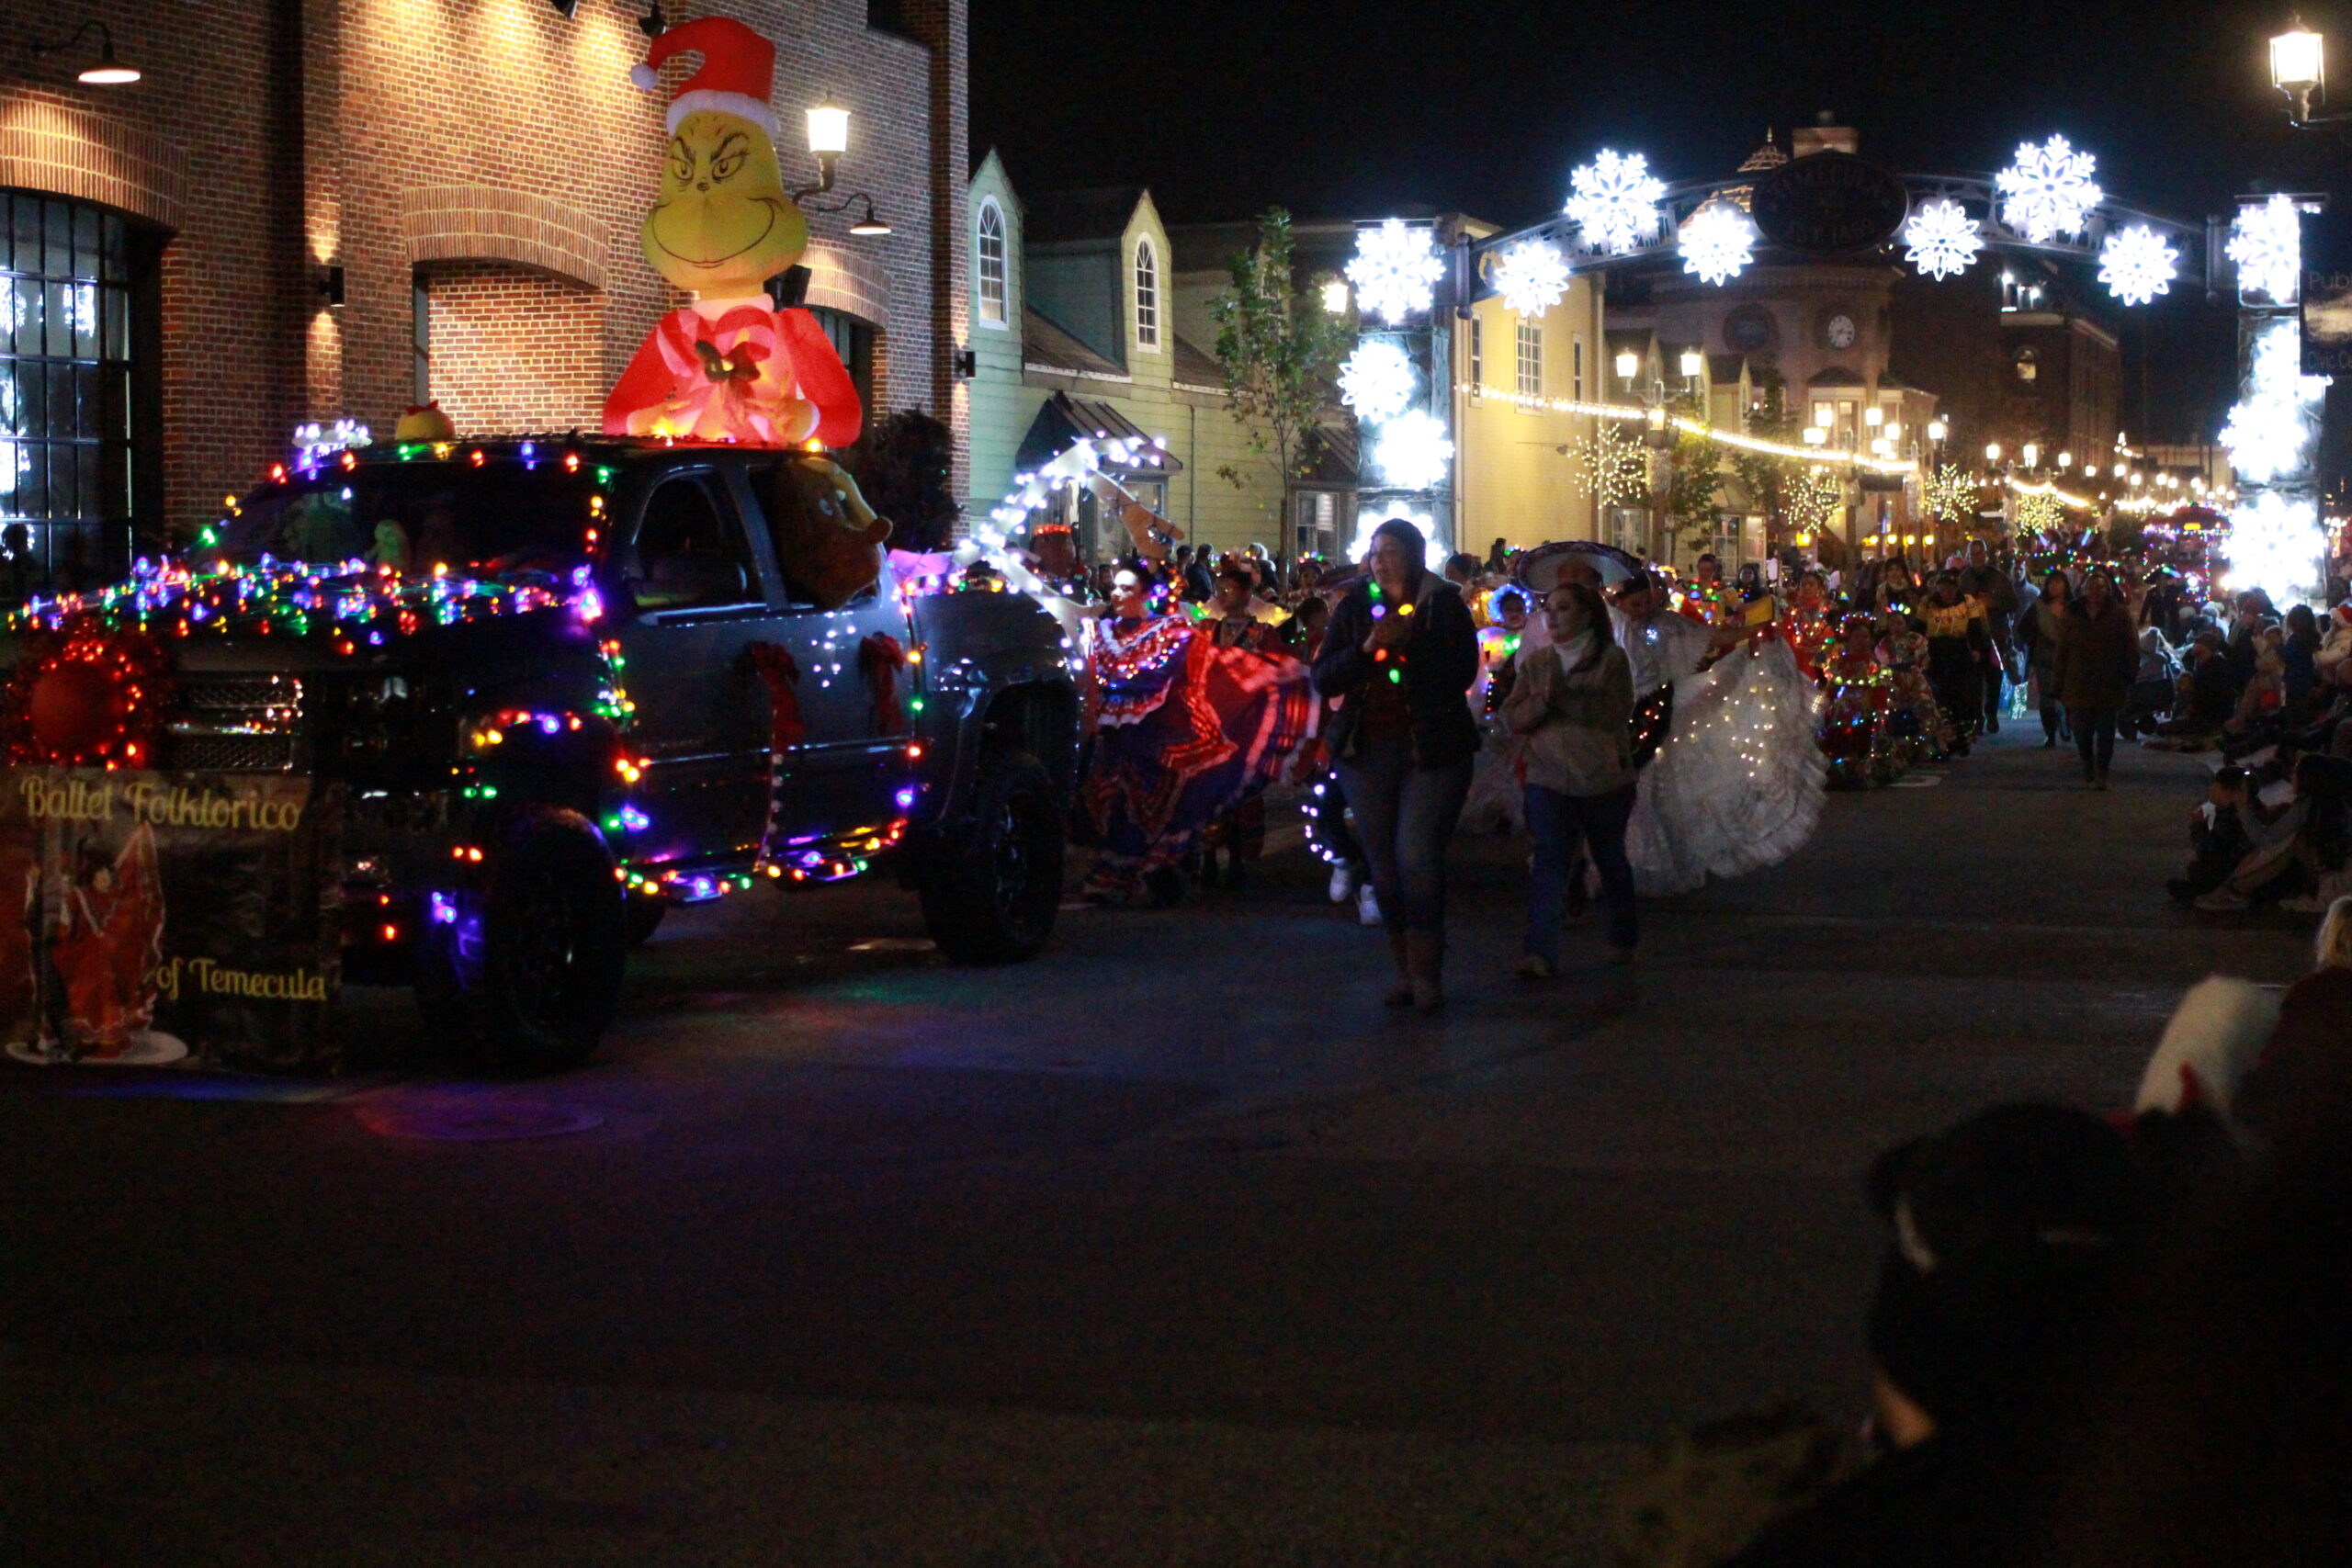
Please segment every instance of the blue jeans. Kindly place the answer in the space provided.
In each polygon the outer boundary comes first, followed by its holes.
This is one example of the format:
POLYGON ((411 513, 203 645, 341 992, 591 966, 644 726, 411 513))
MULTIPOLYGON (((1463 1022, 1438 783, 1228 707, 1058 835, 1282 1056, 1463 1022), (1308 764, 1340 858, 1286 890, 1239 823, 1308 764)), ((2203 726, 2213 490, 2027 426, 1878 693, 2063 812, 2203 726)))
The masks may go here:
POLYGON ((1445 909, 1444 856, 1471 784, 1474 758, 1433 769, 1415 766, 1408 740, 1360 742, 1356 758, 1338 762, 1335 768, 1356 826, 1385 923, 1392 931, 1442 933, 1445 909))
POLYGON ((1626 829, 1637 796, 1634 785, 1601 795, 1573 796, 1531 784, 1524 790, 1526 818, 1534 843, 1525 952, 1556 967, 1560 961, 1561 937, 1569 873, 1579 840, 1583 841, 1602 882, 1600 902, 1607 922, 1609 944, 1615 948, 1633 949, 1637 938, 1634 874, 1625 848, 1626 829))

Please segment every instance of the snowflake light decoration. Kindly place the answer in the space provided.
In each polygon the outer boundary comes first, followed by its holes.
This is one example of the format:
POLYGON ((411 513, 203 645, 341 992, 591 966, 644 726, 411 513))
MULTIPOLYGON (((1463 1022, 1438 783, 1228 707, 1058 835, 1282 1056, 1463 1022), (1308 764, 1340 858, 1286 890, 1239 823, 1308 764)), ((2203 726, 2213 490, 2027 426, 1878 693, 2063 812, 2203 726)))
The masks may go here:
POLYGON ((1342 400, 1363 421, 1378 424, 1406 411, 1413 397, 1417 378, 1410 359, 1398 344, 1385 338, 1366 338, 1361 341, 1340 369, 1339 381, 1342 400))
POLYGON ((2098 276, 2125 305, 2145 304, 2157 295, 2167 293, 2176 270, 2178 253, 2147 224, 2135 224, 2106 238, 2102 246, 2098 276))
POLYGON ((1623 254, 1659 232, 1658 204, 1665 196, 1665 185, 1648 173, 1645 154, 1621 154, 1603 149, 1591 164, 1577 167, 1572 174, 1572 191, 1563 211, 1578 225, 1587 246, 1612 254, 1623 254))
POLYGON ((1445 477, 1455 452, 1442 423, 1425 411, 1415 410, 1397 416, 1382 426, 1374 449, 1374 458, 1387 486, 1416 491, 1430 489, 1445 477))
POLYGON ((1569 278, 1568 267, 1558 247, 1547 241, 1531 240, 1512 245, 1497 255, 1490 279, 1510 310, 1521 316, 1539 315, 1559 302, 1565 295, 1569 278))
POLYGON ((1948 523, 1961 523, 1975 512, 1978 497, 1977 487, 1959 465, 1946 463, 1928 477, 1923 494, 1924 508, 1929 515, 1948 523))
POLYGON ((1814 466, 1790 482, 1783 492, 1782 513, 1787 521, 1801 532, 1820 533, 1843 511, 1845 490, 1843 480, 1821 466, 1814 466))
POLYGON ((2035 243, 2045 243, 2060 233, 2080 232, 2089 211, 2104 198, 2104 192, 2092 179, 2097 161, 2091 153, 2075 151, 2064 136, 2052 135, 2044 144, 2020 143, 2014 163, 1996 175, 1996 184, 2003 197, 2001 220, 2035 243))
POLYGON ((1680 227, 1678 244, 1683 258, 1683 270, 1718 286, 1742 272, 1751 260, 1758 233, 1751 220, 1734 205, 1712 202, 1703 207, 1680 227))
POLYGON ((2319 407, 2329 378, 2303 376, 2301 371, 2301 328, 2292 318, 2268 322, 2254 344, 2245 395, 2233 405, 2220 434, 2221 444, 2230 452, 2233 469, 2246 483, 2265 483, 2302 468, 2316 430, 2319 407))
POLYGON ((1578 439, 1571 445, 1572 479, 1578 490, 1591 495, 1603 506, 1630 502, 1647 495, 1649 488, 1648 447, 1639 439, 1623 434, 1614 423, 1602 423, 1593 437, 1578 439))
POLYGON ((1356 289, 1359 304, 1392 327, 1400 326, 1411 313, 1430 308, 1433 284, 1443 273, 1445 263, 1430 244, 1428 231, 1410 228, 1395 218, 1359 232, 1356 254, 1345 266, 1345 275, 1356 289))
POLYGON ((1361 562, 1371 551, 1374 534, 1381 523, 1393 519, 1409 522, 1424 535, 1426 565, 1429 571, 1440 573, 1452 552, 1450 546, 1438 536, 1432 515, 1393 503, 1360 508, 1355 534, 1350 547, 1349 558, 1361 562))
POLYGON ((1940 197, 1923 203, 1910 217, 1902 233, 1907 247, 1905 257, 1921 274, 1939 280, 1961 274, 1973 264, 1983 243, 1977 223, 1958 201, 1940 197))
POLYGON ((2266 295, 2273 303, 2287 304, 2297 301, 2301 270, 2300 244, 2301 210, 2291 197, 2278 193, 2262 205, 2242 209, 2233 221, 2224 253, 2238 269, 2242 289, 2266 295))
POLYGON ((2044 533, 2063 527, 2066 521, 2064 504, 2053 495, 2043 493, 2030 493, 2015 496, 2011 508, 2013 528, 2019 534, 2044 533))
POLYGON ((2220 582, 2224 588, 2240 592, 2260 587, 2277 600, 2314 598, 2324 582, 2322 565, 2327 542, 2312 502, 2290 499, 2274 491, 2263 493, 2232 512, 2228 532, 2220 547, 2229 565, 2220 582))

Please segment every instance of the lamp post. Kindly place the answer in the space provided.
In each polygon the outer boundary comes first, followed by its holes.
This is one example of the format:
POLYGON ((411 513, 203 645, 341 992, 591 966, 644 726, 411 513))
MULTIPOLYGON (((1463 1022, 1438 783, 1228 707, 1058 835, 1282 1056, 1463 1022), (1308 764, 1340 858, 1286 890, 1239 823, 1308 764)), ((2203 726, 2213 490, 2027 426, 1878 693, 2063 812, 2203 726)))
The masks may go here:
POLYGON ((2269 62, 2273 85, 2289 98, 2290 124, 2298 128, 2352 119, 2352 114, 2312 114, 2312 107, 2325 102, 2325 47, 2323 36, 2311 30, 2296 16, 2286 31, 2269 39, 2269 62))
POLYGON ((830 202, 811 199, 833 191, 838 163, 848 148, 851 111, 832 103, 828 94, 806 111, 808 147, 820 171, 818 184, 793 192, 794 201, 808 211, 841 212, 855 206, 862 209, 849 226, 849 233, 863 237, 882 237, 892 232, 890 225, 877 215, 872 197, 864 191, 848 193, 830 202))
POLYGON ((19 47, 35 55, 61 52, 78 47, 85 37, 95 30, 99 39, 99 56, 95 62, 77 72, 75 80, 85 85, 107 86, 132 85, 143 79, 140 68, 117 57, 109 26, 104 22, 93 19, 83 23, 62 42, 50 42, 35 39, 19 40, 19 47))

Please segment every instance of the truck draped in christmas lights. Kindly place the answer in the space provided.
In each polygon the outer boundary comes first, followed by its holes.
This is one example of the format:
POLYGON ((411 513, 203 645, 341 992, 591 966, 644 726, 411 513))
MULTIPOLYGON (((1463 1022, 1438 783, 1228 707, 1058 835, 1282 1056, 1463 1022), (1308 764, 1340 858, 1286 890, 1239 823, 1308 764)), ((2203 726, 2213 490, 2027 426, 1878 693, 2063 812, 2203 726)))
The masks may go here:
POLYGON ((574 1061, 591 1050, 616 1005, 625 947, 649 934, 664 909, 755 885, 836 880, 888 863, 921 896, 933 935, 951 956, 980 961, 1024 958, 1046 941, 1059 900, 1062 810, 1076 763, 1078 708, 1062 626, 1034 600, 983 574, 900 581, 847 474, 812 452, 576 435, 310 449, 240 498, 180 557, 141 562, 124 582, 31 604, 8 616, 0 645, 0 737, 27 779, 95 768, 166 809, 195 811, 148 774, 294 775, 339 807, 344 972, 355 978, 413 981, 435 1034, 538 1066, 574 1061))

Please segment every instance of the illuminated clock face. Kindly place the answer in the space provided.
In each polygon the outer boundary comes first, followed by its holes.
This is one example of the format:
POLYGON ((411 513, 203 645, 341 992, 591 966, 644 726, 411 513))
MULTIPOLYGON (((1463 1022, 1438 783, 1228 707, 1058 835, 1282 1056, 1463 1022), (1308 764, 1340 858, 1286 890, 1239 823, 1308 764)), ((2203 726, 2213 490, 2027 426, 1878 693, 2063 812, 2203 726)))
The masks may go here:
POLYGON ((1831 316, 1825 324, 1825 336, 1829 346, 1841 350, 1851 347, 1856 341, 1857 330, 1853 320, 1846 314, 1841 313, 1831 316))

